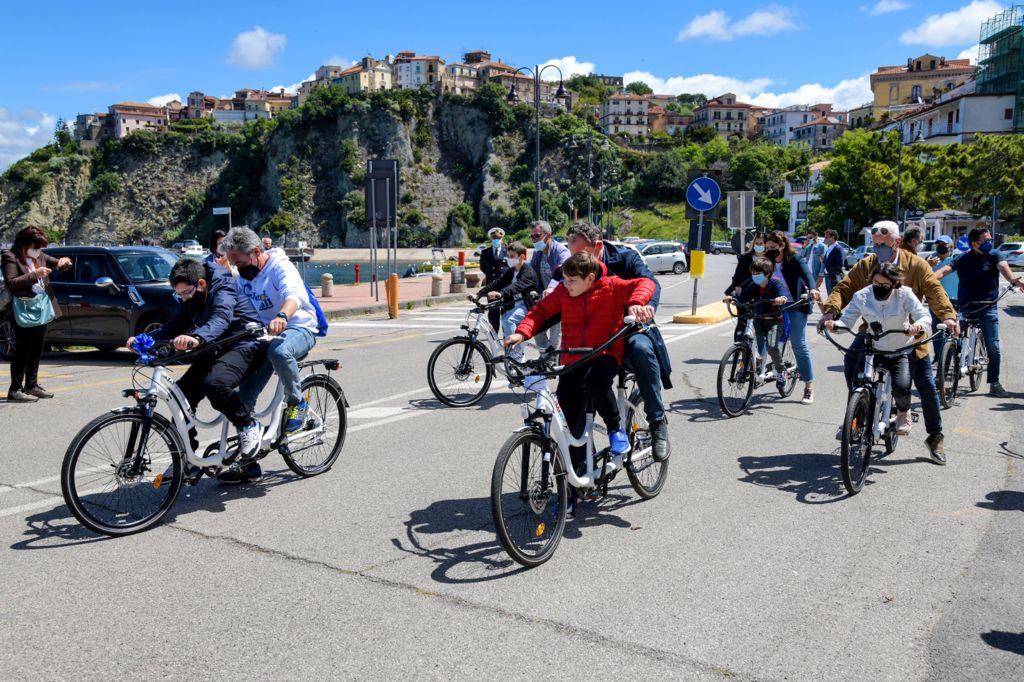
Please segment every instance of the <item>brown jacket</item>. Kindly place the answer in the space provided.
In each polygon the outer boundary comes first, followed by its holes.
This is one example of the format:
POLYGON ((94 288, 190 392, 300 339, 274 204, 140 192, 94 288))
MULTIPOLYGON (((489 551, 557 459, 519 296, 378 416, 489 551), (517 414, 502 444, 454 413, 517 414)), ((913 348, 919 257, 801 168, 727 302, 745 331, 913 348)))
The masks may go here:
MULTIPOLYGON (((0 256, 0 262, 3 272, 4 284, 14 297, 33 297, 37 294, 31 290, 37 279, 35 273, 29 270, 23 259, 18 259, 11 250, 4 250, 0 256)), ((44 288, 52 303, 56 317, 60 317, 62 313, 48 278, 42 280, 44 288)), ((44 252, 37 263, 37 267, 47 267, 53 269, 57 267, 58 259, 48 255, 44 252)))
MULTIPOLYGON (((904 285, 910 288, 916 296, 928 305, 934 315, 941 321, 956 318, 956 312, 940 282, 926 261, 920 257, 903 249, 897 249, 898 257, 897 264, 903 274, 904 285)), ((843 308, 849 303, 854 293, 870 285, 877 258, 876 254, 870 254, 858 262, 848 273, 845 278, 834 287, 831 294, 821 308, 826 312, 838 316, 843 308)), ((929 355, 928 344, 918 347, 916 353, 918 358, 925 358, 929 355)))

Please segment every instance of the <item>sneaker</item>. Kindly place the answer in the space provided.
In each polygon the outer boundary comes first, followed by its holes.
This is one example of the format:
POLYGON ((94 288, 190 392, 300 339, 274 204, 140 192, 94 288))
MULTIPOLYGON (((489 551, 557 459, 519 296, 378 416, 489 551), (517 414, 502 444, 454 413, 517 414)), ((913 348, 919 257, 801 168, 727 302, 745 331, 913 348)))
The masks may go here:
POLYGON ((1008 392, 1003 388, 999 382, 992 382, 989 386, 989 395, 1000 398, 1009 398, 1010 396, 1008 392))
POLYGON ((624 430, 620 429, 609 434, 610 448, 612 454, 621 455, 628 453, 630 449, 630 446, 628 438, 624 430))
POLYGON ((29 403, 38 401, 38 397, 31 395, 23 390, 18 390, 14 391, 9 391, 7 395, 7 402, 16 403, 29 403))
POLYGON ((651 423, 649 428, 651 437, 652 447, 652 456, 655 461, 659 462, 663 462, 669 458, 671 452, 667 429, 667 424, 665 420, 660 420, 651 423))
POLYGON ((253 459, 259 452, 262 441, 263 433, 263 428, 254 418, 247 427, 238 430, 239 446, 239 461, 253 459))
POLYGON ((897 414, 896 423, 897 433, 902 436, 909 435, 912 428, 911 414, 909 410, 907 411, 898 411, 897 414))
POLYGON ((841 425, 837 430, 835 436, 835 440, 840 441, 842 440, 843 434, 843 428, 841 425))
POLYGON ((289 405, 286 410, 285 415, 286 420, 283 429, 283 433, 287 435, 302 430, 305 425, 306 417, 308 410, 308 403, 304 398, 298 405, 289 405))
POLYGON ((54 394, 48 391, 37 385, 31 388, 25 390, 24 393, 35 397, 41 399, 49 399, 54 397, 54 394))
POLYGON ((929 449, 931 458, 934 463, 941 465, 946 465, 946 457, 944 449, 944 437, 942 433, 929 435, 926 440, 926 444, 929 449))
POLYGON ((814 393, 813 389, 805 388, 803 396, 801 400, 801 404, 810 405, 814 403, 814 393))
POLYGON ((775 380, 777 388, 780 392, 783 391, 788 380, 788 370, 784 369, 777 374, 775 380))
POLYGON ((244 462, 238 461, 233 464, 227 469, 217 474, 217 480, 222 483, 229 484, 233 484, 245 482, 258 482, 262 480, 262 470, 258 462, 254 461, 244 462))

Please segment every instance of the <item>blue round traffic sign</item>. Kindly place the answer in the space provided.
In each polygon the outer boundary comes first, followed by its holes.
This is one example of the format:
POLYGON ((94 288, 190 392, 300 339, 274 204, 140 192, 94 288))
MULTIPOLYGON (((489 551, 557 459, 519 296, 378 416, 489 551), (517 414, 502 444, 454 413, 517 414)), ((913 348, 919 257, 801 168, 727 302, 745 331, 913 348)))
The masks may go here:
POLYGON ((718 204, 721 198, 721 189, 719 184, 711 177, 700 177, 693 180, 687 188, 686 196, 687 202, 694 210, 701 211, 710 211, 718 204))
POLYGON ((970 250, 970 243, 969 238, 966 234, 957 239, 956 246, 957 249, 963 252, 966 252, 970 250))

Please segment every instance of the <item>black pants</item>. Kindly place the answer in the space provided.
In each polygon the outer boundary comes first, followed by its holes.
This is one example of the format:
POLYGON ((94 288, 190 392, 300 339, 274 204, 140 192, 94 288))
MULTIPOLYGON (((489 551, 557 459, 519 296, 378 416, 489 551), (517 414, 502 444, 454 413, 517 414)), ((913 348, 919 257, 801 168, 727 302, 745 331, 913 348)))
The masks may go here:
POLYGON ((911 382, 910 359, 906 353, 895 357, 887 357, 883 356, 876 358, 876 362, 880 361, 890 371, 892 378, 892 390, 894 402, 899 411, 909 411, 911 404, 911 382))
POLYGON ((501 335, 501 310, 497 307, 488 311, 488 319, 493 329, 500 338, 501 335))
POLYGON ((38 370, 44 346, 47 324, 35 327, 20 327, 12 316, 11 322, 16 346, 10 365, 11 375, 10 392, 38 387, 38 370))
MULTIPOLYGON (((586 422, 587 399, 590 398, 597 413, 602 417, 609 434, 620 429, 620 416, 613 388, 613 383, 618 367, 617 361, 611 356, 603 355, 581 367, 568 372, 560 378, 556 392, 558 400, 573 436, 578 438, 583 432, 586 422)), ((584 463, 585 447, 570 447, 570 455, 574 466, 579 472, 584 463)))
POLYGON ((224 351, 218 355, 210 354, 198 357, 177 383, 194 411, 202 399, 206 396, 215 409, 226 416, 235 427, 242 428, 249 425, 252 420, 252 411, 243 403, 235 389, 246 378, 260 367, 263 353, 259 345, 252 344, 224 351))

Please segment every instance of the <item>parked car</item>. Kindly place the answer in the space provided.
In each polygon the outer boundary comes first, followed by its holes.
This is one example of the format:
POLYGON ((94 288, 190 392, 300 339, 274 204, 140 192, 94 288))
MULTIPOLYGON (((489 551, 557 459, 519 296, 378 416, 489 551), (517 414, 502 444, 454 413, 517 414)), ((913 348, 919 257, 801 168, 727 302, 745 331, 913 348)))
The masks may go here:
POLYGON ((736 253, 730 241, 713 241, 711 244, 710 250, 713 255, 730 254, 734 254, 736 253))
POLYGON ((682 243, 673 241, 656 241, 654 242, 640 244, 637 249, 650 270, 656 274, 662 272, 671 272, 675 274, 681 274, 689 270, 688 260, 682 243))
POLYGON ((851 268, 860 260, 874 251, 873 246, 869 246, 862 245, 851 251, 846 251, 846 264, 847 268, 851 268))
POLYGON ((1024 243, 1018 242, 1005 242, 998 249, 999 254, 1005 257, 1010 268, 1024 268, 1024 243))
MULTIPOLYGON (((69 257, 74 265, 68 271, 54 270, 51 276, 51 284, 63 314, 48 327, 46 341, 49 346, 93 346, 103 350, 111 350, 121 347, 130 336, 156 329, 170 318, 177 306, 168 278, 171 268, 179 258, 171 251, 156 247, 111 247, 82 246, 46 248, 46 252, 55 257, 69 257)), ((14 348, 14 340, 9 315, 1 315, 0 320, 0 359, 9 360, 14 348)))

